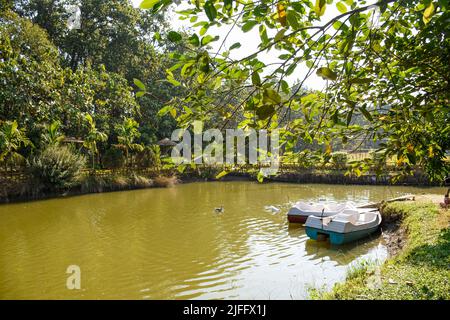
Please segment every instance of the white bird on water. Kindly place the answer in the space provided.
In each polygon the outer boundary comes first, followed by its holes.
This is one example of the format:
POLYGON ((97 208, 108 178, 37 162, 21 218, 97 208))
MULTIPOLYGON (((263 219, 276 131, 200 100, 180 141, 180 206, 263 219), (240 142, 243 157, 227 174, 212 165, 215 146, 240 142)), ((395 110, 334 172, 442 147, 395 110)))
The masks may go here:
POLYGON ((281 211, 282 210, 274 206, 267 206, 264 208, 268 211, 271 211, 273 213, 277 213, 281 211))

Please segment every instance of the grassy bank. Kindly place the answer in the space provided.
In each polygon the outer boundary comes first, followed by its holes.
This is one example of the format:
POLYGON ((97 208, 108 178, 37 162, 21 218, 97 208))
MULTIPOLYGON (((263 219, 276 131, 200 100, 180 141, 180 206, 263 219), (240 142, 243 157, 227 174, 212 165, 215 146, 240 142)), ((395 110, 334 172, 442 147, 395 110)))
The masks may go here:
POLYGON ((391 203, 384 210, 383 215, 390 220, 400 219, 399 229, 395 233, 404 233, 406 239, 402 250, 395 256, 389 259, 381 266, 376 266, 369 263, 363 263, 349 270, 346 282, 335 285, 331 292, 324 292, 312 291, 311 297, 317 299, 386 299, 390 300, 405 299, 450 299, 450 230, 449 226, 450 210, 440 210, 436 204, 428 201, 420 201, 409 203, 391 203))
POLYGON ((139 174, 131 172, 126 173, 108 172, 102 172, 94 174, 88 173, 82 175, 73 182, 70 187, 62 188, 57 188, 42 184, 41 182, 31 178, 27 178, 19 181, 9 180, 0 180, 0 203, 21 202, 65 196, 72 196, 93 193, 109 192, 150 188, 166 188, 171 187, 179 182, 177 177, 173 175, 153 174, 139 174))

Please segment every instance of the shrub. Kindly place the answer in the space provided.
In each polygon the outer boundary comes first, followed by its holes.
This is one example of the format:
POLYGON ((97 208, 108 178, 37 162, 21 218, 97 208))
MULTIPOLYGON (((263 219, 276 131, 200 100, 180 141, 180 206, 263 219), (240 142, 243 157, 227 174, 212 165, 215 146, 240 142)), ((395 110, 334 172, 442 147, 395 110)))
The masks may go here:
POLYGON ((161 165, 161 161, 160 159, 161 155, 160 148, 157 144, 153 146, 149 146, 145 147, 142 151, 137 154, 135 158, 137 166, 143 168, 154 167, 159 168, 161 165))
POLYGON ((178 181, 177 177, 174 176, 170 177, 159 176, 154 179, 154 185, 157 187, 171 187, 178 183, 178 181))
POLYGON ((84 176, 81 181, 81 191, 84 193, 100 193, 104 191, 104 190, 108 185, 108 180, 103 177, 90 174, 85 176, 84 176))
POLYGON ((79 182, 80 175, 82 170, 85 166, 86 162, 85 158, 81 155, 74 153, 69 147, 53 146, 49 146, 39 154, 31 159, 29 163, 29 171, 32 177, 35 190, 58 190, 70 188, 79 182))
POLYGON ((102 159, 102 163, 105 168, 111 169, 122 168, 125 164, 125 158, 122 150, 112 147, 106 151, 102 159))
POLYGON ((386 165, 386 157, 382 154, 378 152, 374 151, 370 151, 370 156, 372 160, 375 167, 385 167, 386 165))
POLYGON ((130 178, 130 182, 133 186, 141 188, 151 187, 153 185, 153 181, 150 179, 143 176, 138 175, 134 173, 133 173, 130 178))
POLYGON ((338 169, 342 169, 346 168, 348 160, 348 156, 347 153, 341 152, 337 152, 332 154, 332 162, 334 166, 338 169))
POLYGON ((313 153, 308 150, 305 150, 298 153, 297 162, 300 167, 305 169, 314 167, 316 164, 320 162, 320 158, 317 154, 313 153))

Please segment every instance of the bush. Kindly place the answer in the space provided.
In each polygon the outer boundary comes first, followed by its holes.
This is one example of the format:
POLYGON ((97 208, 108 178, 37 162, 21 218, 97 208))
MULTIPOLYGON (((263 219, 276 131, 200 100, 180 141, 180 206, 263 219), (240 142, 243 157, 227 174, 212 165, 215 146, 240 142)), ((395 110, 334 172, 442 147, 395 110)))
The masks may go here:
POLYGON ((148 146, 146 147, 140 152, 136 155, 135 162, 137 166, 143 168, 154 167, 158 168, 161 166, 161 162, 160 158, 161 156, 160 147, 157 145, 153 146, 148 146))
POLYGON ((30 160, 29 171, 32 177, 35 190, 41 190, 50 191, 65 189, 72 187, 78 183, 82 170, 85 166, 86 160, 83 156, 75 153, 70 148, 62 146, 51 146, 30 160))
POLYGON ((125 158, 123 154, 123 151, 117 148, 112 147, 106 151, 102 159, 102 163, 105 168, 112 169, 120 168, 124 167, 125 163, 125 158))
POLYGON ((143 176, 138 175, 134 173, 133 173, 130 178, 130 182, 134 187, 143 188, 151 187, 153 185, 153 181, 150 179, 143 176))
POLYGON ((380 153, 375 151, 371 151, 370 154, 370 156, 372 160, 375 167, 379 167, 384 168, 386 165, 386 159, 384 155, 380 153))
POLYGON ((337 152, 332 154, 332 162, 334 166, 338 169, 345 169, 347 165, 348 160, 348 156, 347 153, 341 152, 337 152))
POLYGON ((317 154, 313 153, 308 150, 304 150, 299 153, 297 159, 298 165, 302 168, 306 169, 314 167, 320 162, 320 158, 317 154))
POLYGON ((84 176, 81 180, 81 189, 82 193, 100 193, 102 192, 110 185, 108 181, 103 177, 90 174, 84 176))
POLYGON ((166 187, 164 188, 173 187, 176 183, 177 185, 178 181, 177 177, 174 176, 170 177, 159 176, 154 179, 154 185, 157 187, 166 187))

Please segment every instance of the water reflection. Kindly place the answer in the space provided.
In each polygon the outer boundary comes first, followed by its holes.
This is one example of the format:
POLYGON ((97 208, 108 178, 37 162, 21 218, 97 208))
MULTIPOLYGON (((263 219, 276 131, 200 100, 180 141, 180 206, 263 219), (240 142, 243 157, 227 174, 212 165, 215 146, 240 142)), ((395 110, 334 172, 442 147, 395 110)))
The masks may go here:
POLYGON ((169 189, 155 189, 95 195, 0 206, 0 299, 60 299, 106 298, 115 299, 288 299, 306 298, 308 286, 329 286, 345 277, 346 267, 356 259, 382 258, 386 255, 379 236, 360 243, 337 248, 328 245, 309 241, 302 227, 288 225, 285 216, 291 202, 299 200, 315 200, 322 198, 360 202, 374 201, 415 191, 410 188, 279 184, 260 184, 245 182, 201 183, 182 185, 169 189), (82 272, 82 291, 70 291, 66 289, 66 267, 73 264, 80 265, 82 272), (264 207, 272 205, 281 208, 281 212, 267 212, 264 207), (213 209, 224 205, 224 214, 216 214, 213 209))

